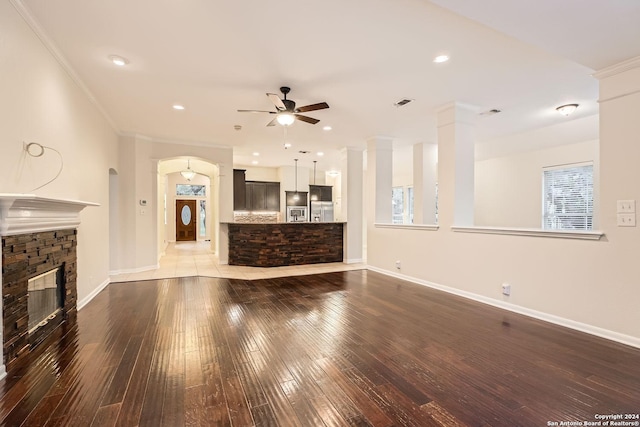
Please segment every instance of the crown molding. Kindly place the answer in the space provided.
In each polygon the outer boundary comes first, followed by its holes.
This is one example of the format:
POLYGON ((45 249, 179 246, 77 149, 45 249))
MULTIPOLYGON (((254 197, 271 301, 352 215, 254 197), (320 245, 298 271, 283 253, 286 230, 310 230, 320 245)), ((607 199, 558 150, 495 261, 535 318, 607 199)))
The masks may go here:
POLYGON ((638 56, 602 69, 591 75, 599 80, 613 76, 636 68, 640 68, 640 56, 638 56))
POLYGON ((113 120, 84 83, 53 41, 45 31, 22 0, 9 0, 12 5, 26 23, 55 59, 66 72, 74 82, 84 93, 90 101, 99 111, 115 133, 118 134, 119 132, 118 128, 113 120))

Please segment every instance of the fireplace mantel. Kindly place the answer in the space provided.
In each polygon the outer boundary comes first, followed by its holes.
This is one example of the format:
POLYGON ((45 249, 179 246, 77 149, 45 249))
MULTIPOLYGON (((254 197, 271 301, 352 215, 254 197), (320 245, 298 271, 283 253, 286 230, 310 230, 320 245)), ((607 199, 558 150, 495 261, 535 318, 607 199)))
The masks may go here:
POLYGON ((30 194, 22 194, 0 193, 0 236, 7 236, 36 232, 77 228, 80 223, 80 211, 88 206, 100 206, 97 203, 55 198, 48 198, 30 194))
POLYGON ((86 206, 100 206, 96 203, 56 198, 50 198, 29 194, 20 194, 0 193, 0 235, 2 239, 2 274, 0 274, 0 288, 2 292, 2 302, 0 312, 3 321, 0 325, 0 379, 6 376, 6 364, 9 357, 16 360, 29 351, 28 316, 27 312, 28 280, 31 276, 58 266, 64 266, 65 286, 66 292, 62 314, 49 323, 49 327, 56 328, 64 321, 69 324, 75 322, 77 310, 76 258, 76 230, 80 224, 80 213, 86 206))

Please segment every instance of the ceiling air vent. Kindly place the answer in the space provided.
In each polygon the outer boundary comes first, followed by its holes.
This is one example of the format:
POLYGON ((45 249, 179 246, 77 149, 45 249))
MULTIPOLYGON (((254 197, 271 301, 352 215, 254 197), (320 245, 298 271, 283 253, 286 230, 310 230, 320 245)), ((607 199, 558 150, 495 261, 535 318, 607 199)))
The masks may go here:
POLYGON ((403 106, 413 101, 412 99, 403 99, 399 101, 395 103, 394 102, 394 106, 399 107, 403 106))

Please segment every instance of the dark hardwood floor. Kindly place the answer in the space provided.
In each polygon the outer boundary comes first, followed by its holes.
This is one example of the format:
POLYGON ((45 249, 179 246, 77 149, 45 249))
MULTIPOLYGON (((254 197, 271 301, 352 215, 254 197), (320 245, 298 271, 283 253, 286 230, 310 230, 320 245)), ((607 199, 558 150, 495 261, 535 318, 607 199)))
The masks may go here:
POLYGON ((329 426, 340 425, 413 426, 548 426, 550 422, 597 421, 596 414, 637 414, 640 410, 640 350, 563 328, 364 270, 253 281, 204 278, 200 277, 112 284, 78 313, 78 327, 52 338, 49 350, 36 349, 22 365, 12 366, 8 377, 0 383, 0 421, 5 426, 196 426, 329 426))

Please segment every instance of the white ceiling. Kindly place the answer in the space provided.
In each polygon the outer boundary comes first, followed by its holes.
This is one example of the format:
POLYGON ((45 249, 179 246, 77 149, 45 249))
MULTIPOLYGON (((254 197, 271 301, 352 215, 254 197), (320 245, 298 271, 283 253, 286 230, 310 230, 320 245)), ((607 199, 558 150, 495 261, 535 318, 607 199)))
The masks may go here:
POLYGON ((258 150, 260 166, 291 164, 299 156, 302 166, 317 159, 319 170, 338 168, 338 149, 347 146, 364 146, 367 138, 379 135, 395 138, 399 145, 435 141, 434 109, 453 100, 477 106, 479 113, 496 107, 503 112, 492 116, 478 115, 477 138, 481 142, 552 125, 597 114, 597 82, 590 74, 595 70, 640 54, 640 2, 636 0, 539 0, 535 2, 515 2, 511 0, 347 0, 271 0, 222 1, 218 0, 120 0, 98 1, 76 0, 10 0, 34 19, 43 39, 50 41, 110 118, 119 133, 136 133, 163 140, 234 146, 234 163, 248 166, 258 150), (299 106, 326 101, 332 108, 306 114, 321 120, 316 126, 298 122, 288 129, 287 141, 294 145, 288 151, 282 148, 285 138, 283 127, 265 127, 272 115, 240 113, 236 109, 274 110, 264 93, 277 91, 283 84, 293 88, 289 96, 299 106), (581 104, 576 113, 568 119, 554 112, 556 106, 569 102, 581 104), (126 57, 131 63, 122 69, 114 66, 107 58, 114 54, 126 57), (452 56, 448 63, 435 64, 432 59, 443 52, 452 56), (405 97, 415 101, 399 109, 392 104, 405 97), (185 111, 173 111, 173 103, 185 104, 185 111), (322 159, 315 156, 317 150, 327 153, 322 159), (332 125, 333 131, 322 131, 323 125, 332 125), (312 153, 299 155, 298 150, 308 150, 312 153))

